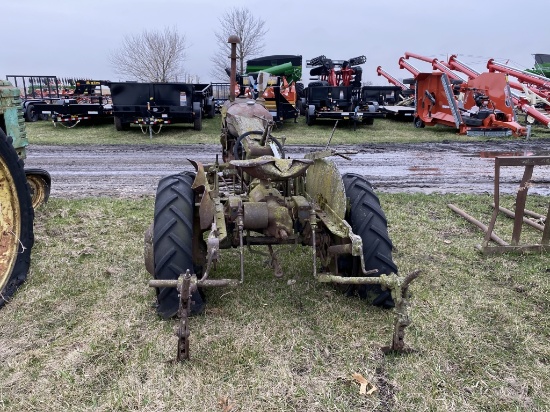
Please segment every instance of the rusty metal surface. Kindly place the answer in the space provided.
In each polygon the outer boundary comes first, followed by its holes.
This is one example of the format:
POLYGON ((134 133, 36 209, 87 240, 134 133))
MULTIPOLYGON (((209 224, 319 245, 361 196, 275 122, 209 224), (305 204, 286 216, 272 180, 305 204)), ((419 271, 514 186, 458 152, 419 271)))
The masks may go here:
POLYGON ((316 159, 313 164, 308 169, 306 173, 306 192, 314 202, 326 212, 344 220, 346 209, 346 197, 344 185, 339 171, 333 162, 323 159, 316 159))
POLYGON ((267 121, 272 120, 272 117, 268 110, 263 106, 250 99, 237 98, 234 102, 224 102, 225 120, 229 133, 234 136, 237 137, 247 132, 254 131, 263 131, 267 121))
POLYGON ((188 269, 186 273, 187 274, 183 275, 182 281, 178 289, 180 297, 178 312, 179 321, 175 331, 178 338, 177 361, 189 360, 189 320, 191 304, 191 292, 190 288, 191 284, 191 276, 188 269))
POLYGON ((494 184, 494 202, 491 206, 494 208, 489 225, 486 226, 452 204, 447 205, 455 212, 480 228, 485 233, 483 244, 477 248, 486 254, 493 254, 511 252, 545 252, 550 251, 549 241, 550 235, 550 204, 547 216, 544 220, 544 225, 537 224, 525 218, 526 214, 540 218, 544 216, 525 209, 526 202, 535 166, 550 166, 550 156, 512 156, 500 157, 496 156, 495 161, 494 184), (500 184, 501 168, 506 166, 515 167, 524 167, 524 171, 517 191, 515 203, 515 212, 500 206, 500 184), (494 232, 496 221, 500 213, 514 219, 511 242, 508 243, 497 236, 494 232), (523 224, 527 224, 543 232, 540 244, 521 244, 521 235, 523 224), (489 246, 490 239, 497 242, 499 246, 489 246))
POLYGON ((262 156, 258 158, 247 160, 234 160, 230 161, 230 164, 243 171, 255 178, 266 180, 278 181, 296 177, 303 175, 311 164, 313 164, 313 161, 305 159, 278 159, 272 156, 262 156))

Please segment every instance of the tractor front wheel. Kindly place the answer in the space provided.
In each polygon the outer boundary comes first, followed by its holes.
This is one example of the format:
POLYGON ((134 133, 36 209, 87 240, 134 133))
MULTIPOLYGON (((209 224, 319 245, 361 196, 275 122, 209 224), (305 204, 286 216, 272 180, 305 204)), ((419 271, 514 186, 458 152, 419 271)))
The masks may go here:
POLYGON ((30 263, 31 250, 34 242, 33 225, 34 213, 31 202, 31 197, 22 162, 13 147, 11 139, 0 129, 0 178, 3 183, 0 188, 0 308, 4 305, 26 279, 30 263))
MULTIPOLYGON (((378 269, 378 273, 374 277, 383 274, 398 273, 397 267, 392 258, 392 243, 388 233, 386 217, 381 207, 380 202, 371 185, 363 176, 355 174, 345 174, 343 178, 346 194, 350 202, 350 209, 345 218, 352 227, 353 233, 361 237, 363 244, 363 255, 366 270, 378 269)), ((358 293, 361 298, 367 298, 375 305, 389 308, 394 306, 390 291, 384 291, 377 285, 362 285, 360 286, 351 286, 346 293, 350 295, 358 293)), ((363 276, 359 259, 347 257, 339 259, 340 268, 350 276, 363 276)))
MULTIPOLYGON (((174 174, 160 180, 157 190, 155 202, 153 234, 154 279, 166 279, 170 280, 177 279, 188 270, 194 274, 193 255, 193 229, 194 207, 194 192, 192 188, 193 176, 186 174, 174 174)), ((179 307, 178 291, 174 288, 157 288, 157 300, 158 304, 157 311, 163 318, 167 319, 176 315, 179 307)), ((191 313, 201 313, 204 308, 204 301, 200 291, 195 291, 192 296, 191 313)))
POLYGON ((43 204, 47 202, 49 198, 51 185, 51 179, 48 173, 41 169, 25 169, 25 172, 31 195, 32 206, 35 210, 43 204))

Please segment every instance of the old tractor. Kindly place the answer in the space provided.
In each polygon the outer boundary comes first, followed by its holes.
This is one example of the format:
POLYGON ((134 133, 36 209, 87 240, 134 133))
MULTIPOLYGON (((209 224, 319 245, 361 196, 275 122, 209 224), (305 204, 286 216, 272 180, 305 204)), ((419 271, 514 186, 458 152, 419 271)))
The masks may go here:
POLYGON ((48 200, 51 180, 48 173, 41 169, 24 169, 24 160, 26 156, 26 147, 28 143, 26 136, 22 105, 19 90, 6 81, 0 81, 0 182, 0 237, 0 308, 4 305, 18 288, 26 279, 30 263, 30 255, 34 240, 33 228, 34 208, 48 200))
MULTIPOLYGON (((234 92, 222 108, 222 163, 218 156, 210 166, 191 160, 196 173, 184 172, 165 177, 159 183, 155 202, 154 221, 145 234, 145 266, 154 278, 148 284, 157 291, 157 311, 163 318, 180 317, 176 332, 178 339, 177 360, 189 359, 189 315, 203 311, 205 288, 221 286, 238 286, 244 282, 244 247, 265 245, 276 275, 283 275, 273 245, 300 245, 310 247, 313 277, 320 282, 344 285, 348 294, 369 298, 373 304, 387 308, 395 307, 396 319, 391 350, 404 350, 404 329, 409 323, 407 308, 408 284, 419 274, 415 272, 401 277, 392 258, 392 243, 388 235, 386 218, 372 187, 362 176, 354 174, 341 175, 329 157, 339 154, 331 150, 310 153, 302 159, 285 158, 284 143, 271 134, 272 117, 262 105, 252 100, 235 98, 234 92), (240 272, 233 277, 215 278, 215 265, 223 249, 236 248, 240 251, 240 272)), ((236 36, 231 36, 233 74, 236 67, 236 36)))

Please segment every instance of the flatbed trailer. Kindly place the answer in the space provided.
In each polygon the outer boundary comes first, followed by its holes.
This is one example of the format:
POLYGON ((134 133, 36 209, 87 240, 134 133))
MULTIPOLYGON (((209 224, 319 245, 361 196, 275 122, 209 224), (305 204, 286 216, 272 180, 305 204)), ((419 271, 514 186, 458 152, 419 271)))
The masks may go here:
POLYGON ((56 87, 56 95, 47 100, 33 103, 34 111, 43 118, 50 118, 54 125, 58 123, 64 126, 71 127, 75 126, 82 121, 86 121, 100 119, 108 119, 112 118, 112 105, 110 93, 106 85, 109 82, 100 80, 81 80, 71 81, 75 87, 64 87, 56 77, 55 81, 56 87))
POLYGON ((23 112, 24 119, 28 122, 34 122, 40 120, 47 120, 48 116, 41 115, 36 109, 34 105, 48 103, 60 99, 60 90, 61 84, 56 76, 30 75, 7 75, 6 80, 19 89, 23 112))

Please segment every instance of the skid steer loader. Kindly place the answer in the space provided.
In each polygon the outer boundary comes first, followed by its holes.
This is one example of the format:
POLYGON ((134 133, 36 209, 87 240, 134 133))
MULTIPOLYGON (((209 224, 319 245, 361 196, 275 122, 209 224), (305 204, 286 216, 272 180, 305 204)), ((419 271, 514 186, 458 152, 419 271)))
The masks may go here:
MULTIPOLYGON (((388 308, 395 307, 396 319, 391 350, 404 350, 404 329, 409 323, 407 311, 407 287, 419 273, 415 272, 401 277, 392 258, 392 243, 388 235, 387 222, 379 201, 370 184, 362 176, 354 174, 341 175, 329 157, 339 154, 330 150, 311 153, 301 159, 286 158, 283 143, 270 133, 273 125, 272 117, 262 105, 252 100, 238 99, 233 94, 223 107, 221 137, 223 163, 217 158, 210 166, 191 160, 196 173, 179 173, 165 177, 159 183, 155 203, 154 221, 145 234, 145 266, 155 279, 148 284, 157 290, 157 311, 164 319, 179 315, 177 360, 189 359, 189 315, 203 311, 203 289, 220 286, 237 286, 244 282, 244 246, 265 245, 271 257, 272 266, 277 276, 281 270, 272 246, 286 244, 310 246, 313 278, 321 282, 347 285, 348 293, 370 298, 373 304, 388 308), (222 249, 237 248, 240 252, 240 273, 228 278, 216 278, 214 268, 222 249)), ((232 36, 232 71, 236 66, 236 36, 232 36)))

